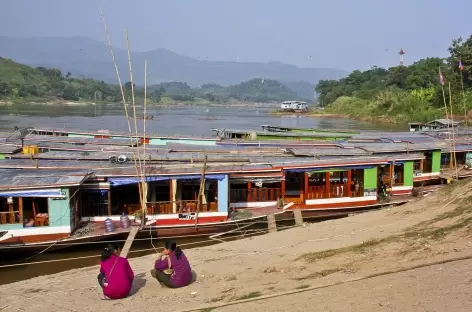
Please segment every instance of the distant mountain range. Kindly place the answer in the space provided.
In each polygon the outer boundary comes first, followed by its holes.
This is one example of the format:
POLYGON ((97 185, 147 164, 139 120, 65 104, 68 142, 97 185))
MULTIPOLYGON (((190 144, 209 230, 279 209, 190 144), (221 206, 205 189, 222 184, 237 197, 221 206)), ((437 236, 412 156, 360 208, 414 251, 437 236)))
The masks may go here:
MULTIPOLYGON (((275 62, 264 63, 248 62, 230 62, 201 60, 181 55, 165 49, 159 49, 154 51, 144 52, 132 52, 133 76, 136 84, 140 85, 144 84, 144 61, 148 60, 148 85, 169 81, 180 81, 185 82, 194 87, 210 83, 222 85, 236 84, 254 78, 262 78, 278 80, 302 97, 312 99, 314 94, 314 85, 321 79, 338 79, 348 75, 346 71, 330 68, 300 68, 296 66, 275 62)), ((40 66, 58 68, 64 73, 70 72, 74 76, 85 76, 102 80, 109 83, 116 83, 117 79, 107 44, 85 37, 78 36, 69 38, 51 37, 16 38, 0 36, 0 56, 31 66, 40 66)), ((128 62, 127 51, 122 49, 114 49, 115 55, 123 83, 129 80, 128 62)))

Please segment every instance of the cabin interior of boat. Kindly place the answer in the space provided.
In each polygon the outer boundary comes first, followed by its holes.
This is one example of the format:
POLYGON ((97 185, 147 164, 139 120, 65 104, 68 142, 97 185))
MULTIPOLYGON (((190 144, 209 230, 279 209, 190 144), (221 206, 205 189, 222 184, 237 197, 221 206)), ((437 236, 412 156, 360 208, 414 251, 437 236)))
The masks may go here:
POLYGON ((13 197, 3 198, 0 198, 0 224, 23 224, 24 227, 28 227, 49 226, 49 214, 48 199, 39 197, 35 198, 25 197, 13 197))
MULTIPOLYGON (((166 214, 196 212, 200 185, 200 179, 193 179, 189 180, 165 180, 148 182, 147 191, 147 214, 166 214)), ((86 203, 82 208, 82 216, 87 217, 113 215, 119 215, 123 213, 130 215, 134 214, 141 209, 138 183, 114 186, 109 191, 93 190, 82 190, 80 195, 82 203, 86 203)), ((205 190, 201 200, 201 206, 199 211, 206 212, 211 212, 218 211, 217 203, 218 183, 214 180, 209 179, 205 181, 205 190)))
POLYGON ((261 202, 273 202, 278 200, 282 195, 282 182, 280 181, 276 182, 272 181, 264 182, 263 180, 259 181, 256 180, 252 181, 236 181, 231 183, 230 188, 230 203, 261 202))
POLYGON ((472 153, 464 152, 456 152, 455 155, 455 160, 454 157, 454 153, 442 153, 441 156, 441 169, 450 169, 454 168, 454 161, 456 161, 458 166, 464 165, 466 164, 466 160, 472 156, 472 153))

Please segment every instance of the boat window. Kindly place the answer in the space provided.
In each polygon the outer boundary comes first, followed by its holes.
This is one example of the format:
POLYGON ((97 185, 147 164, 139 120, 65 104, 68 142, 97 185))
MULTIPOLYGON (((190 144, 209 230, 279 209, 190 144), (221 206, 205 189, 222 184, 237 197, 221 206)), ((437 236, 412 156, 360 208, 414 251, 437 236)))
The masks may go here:
POLYGON ((351 175, 352 182, 351 189, 351 197, 363 197, 364 195, 364 170, 362 169, 353 169, 351 175))
POLYGON ((418 171, 421 170, 421 161, 419 160, 414 160, 414 164, 413 162, 414 168, 413 167, 414 171, 418 171))
MULTIPOLYGON (((137 210, 141 209, 138 185, 136 184, 132 184, 128 185, 124 185, 111 188, 111 209, 114 214, 120 214, 124 212, 128 214, 134 214, 137 210)), ((86 201, 84 204, 86 205, 86 201)))
POLYGON ((424 161, 423 172, 424 173, 431 173, 432 171, 432 154, 431 152, 427 152, 425 155, 426 157, 424 161))
POLYGON ((6 198, 0 197, 0 225, 7 224, 16 224, 21 223, 20 216, 20 214, 18 204, 18 199, 16 198, 10 198, 9 200, 6 198))
POLYGON ((450 164, 450 154, 448 153, 442 153, 441 156, 441 169, 445 168, 449 168, 450 164))
POLYGON ((82 210, 82 216, 87 217, 99 216, 103 216, 108 215, 108 193, 98 189, 94 190, 82 190, 79 195, 84 206, 82 210))
POLYGON ((24 227, 28 227, 49 226, 49 219, 48 198, 28 198, 24 197, 23 200, 23 221, 24 227))
POLYGON ((404 164, 395 164, 394 169, 394 174, 393 178, 394 180, 394 185, 398 186, 402 186, 404 183, 404 164))

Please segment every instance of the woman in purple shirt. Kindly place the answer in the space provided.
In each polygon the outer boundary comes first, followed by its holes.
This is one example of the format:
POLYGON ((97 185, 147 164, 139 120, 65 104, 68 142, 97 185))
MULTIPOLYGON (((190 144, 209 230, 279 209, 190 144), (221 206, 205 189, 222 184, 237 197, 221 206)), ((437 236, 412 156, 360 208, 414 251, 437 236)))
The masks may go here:
POLYGON ((98 281, 103 290, 105 299, 121 299, 127 297, 131 289, 134 278, 134 274, 127 259, 119 256, 120 251, 115 244, 108 244, 104 249, 102 253, 101 260, 100 274, 98 276, 98 281))
POLYGON ((151 270, 151 275, 155 278, 162 284, 170 288, 177 288, 186 286, 190 284, 193 277, 189 261, 179 247, 177 247, 176 242, 170 241, 166 241, 164 250, 160 255, 159 259, 155 263, 155 269, 151 270))

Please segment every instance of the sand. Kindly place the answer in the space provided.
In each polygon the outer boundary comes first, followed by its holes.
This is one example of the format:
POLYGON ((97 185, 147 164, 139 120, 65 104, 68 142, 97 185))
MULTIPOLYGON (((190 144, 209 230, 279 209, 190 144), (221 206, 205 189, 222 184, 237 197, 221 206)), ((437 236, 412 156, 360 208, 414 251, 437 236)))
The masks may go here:
POLYGON ((469 221, 472 216, 472 205, 467 200, 472 194, 472 183, 465 181, 446 188, 421 200, 403 206, 355 215, 347 218, 313 224, 256 237, 185 251, 198 277, 196 282, 185 288, 173 290, 161 287, 149 274, 156 256, 148 256, 129 260, 137 276, 131 296, 123 300, 109 301, 100 300, 96 281, 97 267, 89 267, 0 286, 0 310, 13 311, 93 311, 97 310, 142 311, 168 310, 179 311, 194 309, 201 311, 249 311, 254 308, 263 311, 469 311, 472 301, 470 294, 472 282, 471 259, 433 265, 436 261, 472 256, 472 241, 469 221), (351 282, 351 280, 402 268, 407 270, 351 282), (299 290, 299 293, 261 300, 263 296, 299 290), (410 270, 414 265, 432 265, 410 270), (227 303, 232 305, 214 308, 227 303), (328 287, 312 289, 324 285, 328 287), (240 303, 245 299, 251 302, 240 303))

